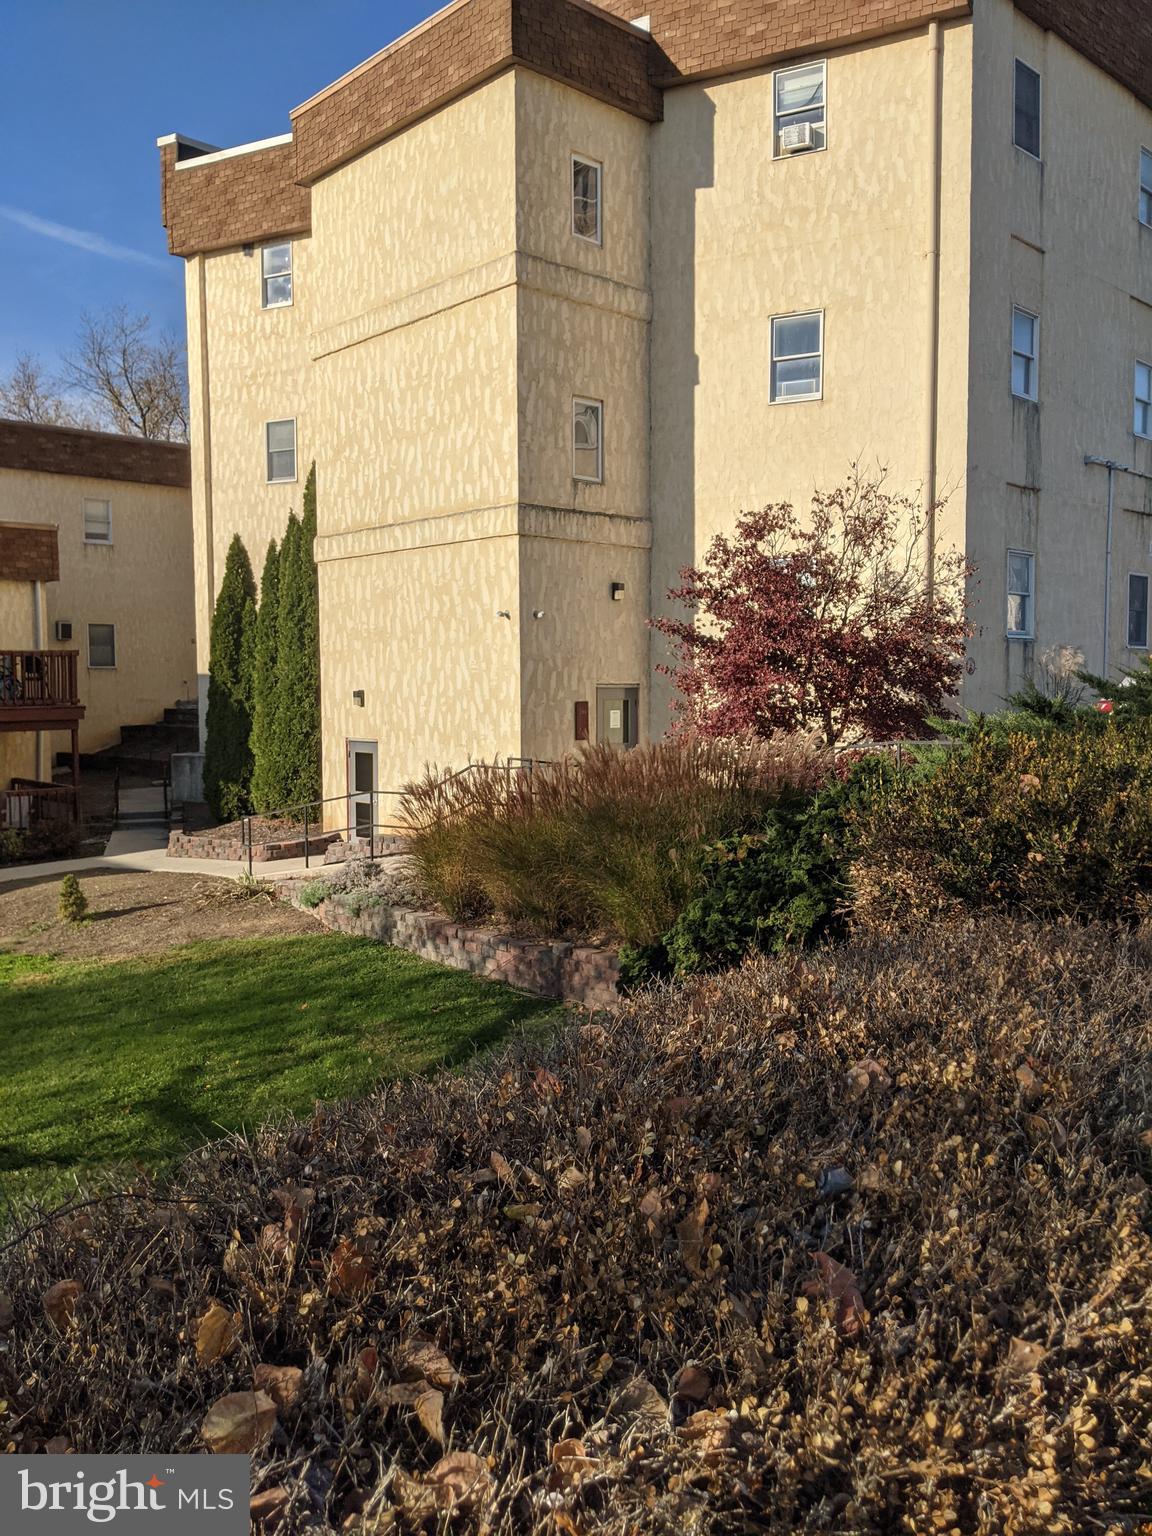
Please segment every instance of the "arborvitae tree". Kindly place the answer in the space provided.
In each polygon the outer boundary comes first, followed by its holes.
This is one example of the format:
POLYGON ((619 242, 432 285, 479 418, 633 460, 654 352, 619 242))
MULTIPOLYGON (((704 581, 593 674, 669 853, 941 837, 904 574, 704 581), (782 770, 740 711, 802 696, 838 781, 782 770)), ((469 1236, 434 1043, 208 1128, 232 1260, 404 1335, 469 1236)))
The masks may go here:
POLYGON ((239 535, 235 535, 229 548, 212 624, 210 648, 210 666, 204 770, 205 793, 212 813, 224 822, 245 814, 250 809, 251 755, 250 679, 245 674, 251 658, 251 641, 245 642, 245 626, 254 619, 255 585, 249 557, 239 535))
POLYGON ((264 814, 285 804, 279 759, 275 747, 275 728, 277 689, 278 610, 280 570, 280 552, 274 539, 268 546, 260 586, 260 599, 256 628, 256 646, 253 681, 252 735, 251 739, 253 758, 252 800, 256 810, 264 814))
POLYGON ((58 900, 58 917, 61 922, 80 922, 85 918, 88 908, 88 903, 75 874, 69 873, 62 879, 58 900))
POLYGON ((320 799, 321 790, 319 643, 317 581, 313 550, 316 528, 315 465, 311 467, 305 486, 302 521, 292 517, 280 553, 280 575, 277 620, 277 691, 275 739, 284 794, 283 806, 293 806, 320 799))

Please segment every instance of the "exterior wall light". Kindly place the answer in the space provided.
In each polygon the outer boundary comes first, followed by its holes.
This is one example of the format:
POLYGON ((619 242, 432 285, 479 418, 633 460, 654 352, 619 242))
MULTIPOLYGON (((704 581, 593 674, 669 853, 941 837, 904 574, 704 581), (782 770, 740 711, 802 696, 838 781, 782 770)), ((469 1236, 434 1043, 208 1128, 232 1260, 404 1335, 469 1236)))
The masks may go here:
POLYGON ((365 703, 365 691, 362 689, 352 691, 352 702, 355 707, 364 707, 365 703))
POLYGON ((610 585, 610 593, 612 601, 622 601, 625 591, 625 583, 613 581, 610 585))
POLYGON ((510 610, 498 610, 496 616, 503 619, 510 619, 511 617, 510 610))
POLYGON ((535 620, 539 620, 545 618, 545 610, 539 609, 532 610, 532 616, 535 620))

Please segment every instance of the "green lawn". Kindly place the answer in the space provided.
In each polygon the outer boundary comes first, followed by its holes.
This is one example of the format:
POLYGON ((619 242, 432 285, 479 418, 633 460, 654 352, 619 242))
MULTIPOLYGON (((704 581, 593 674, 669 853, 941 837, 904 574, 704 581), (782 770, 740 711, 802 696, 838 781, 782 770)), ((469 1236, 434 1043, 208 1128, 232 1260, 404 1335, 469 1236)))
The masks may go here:
POLYGON ((152 957, 97 964, 0 952, 0 1197, 67 1198, 76 1188, 72 1176, 97 1181, 119 1165, 158 1166, 204 1138, 283 1112, 310 1113, 315 1100, 360 1095, 381 1078, 410 1075, 467 1058, 518 1025, 543 1022, 556 1006, 369 941, 326 935, 199 942, 152 957))

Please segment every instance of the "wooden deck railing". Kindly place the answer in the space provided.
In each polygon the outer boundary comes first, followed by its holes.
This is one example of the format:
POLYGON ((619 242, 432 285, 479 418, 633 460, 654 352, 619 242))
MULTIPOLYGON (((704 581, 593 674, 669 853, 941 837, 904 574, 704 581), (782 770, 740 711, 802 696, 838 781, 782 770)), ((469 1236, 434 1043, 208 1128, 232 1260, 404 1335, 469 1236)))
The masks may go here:
POLYGON ((0 711, 25 709, 30 710, 79 706, 77 675, 78 651, 0 650, 0 711))
POLYGON ((0 830, 8 829, 25 831, 47 822, 68 823, 76 819, 75 792, 71 787, 48 784, 38 781, 17 778, 12 780, 9 788, 0 790, 0 830))

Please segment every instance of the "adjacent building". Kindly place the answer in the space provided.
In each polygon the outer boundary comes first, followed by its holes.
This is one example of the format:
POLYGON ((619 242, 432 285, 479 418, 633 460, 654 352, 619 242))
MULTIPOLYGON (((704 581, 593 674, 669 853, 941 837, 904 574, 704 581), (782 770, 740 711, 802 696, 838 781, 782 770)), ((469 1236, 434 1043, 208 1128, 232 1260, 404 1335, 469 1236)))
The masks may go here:
POLYGON ((196 695, 196 666, 189 450, 187 445, 0 419, 0 791, 17 778, 48 782, 55 766, 71 765, 76 752, 90 753, 119 742, 121 726, 151 724, 179 700, 196 695))
POLYGON ((289 133, 226 150, 175 134, 160 140, 164 224, 186 265, 198 658, 203 697, 211 610, 229 540, 240 532, 257 566, 317 465, 325 795, 396 786, 429 761, 454 765, 499 754, 554 758, 585 738, 630 743, 665 731, 671 711, 661 645, 646 624, 677 576, 741 510, 843 483, 853 462, 885 466, 890 486, 943 505, 936 532, 977 566, 965 703, 995 709, 1051 645, 1079 647, 1092 668, 1127 663, 1147 650, 1152 541, 1152 10, 1141 0, 1085 7, 1068 0, 743 0, 739 6, 651 0, 646 14, 620 0, 458 0, 290 113, 289 133))

